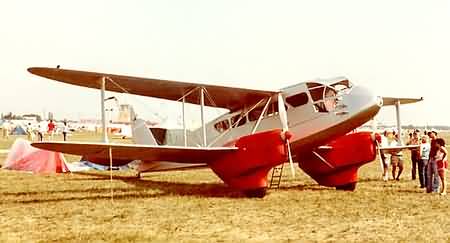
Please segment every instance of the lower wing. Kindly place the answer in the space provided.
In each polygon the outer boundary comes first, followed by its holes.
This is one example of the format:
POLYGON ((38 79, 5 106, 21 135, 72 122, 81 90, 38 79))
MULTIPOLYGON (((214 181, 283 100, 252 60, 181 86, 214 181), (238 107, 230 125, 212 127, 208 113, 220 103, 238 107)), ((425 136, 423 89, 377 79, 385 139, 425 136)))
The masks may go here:
POLYGON ((238 147, 193 147, 171 146, 144 145, 130 144, 98 143, 75 142, 35 142, 31 146, 41 149, 83 156, 86 159, 97 164, 110 165, 110 151, 114 167, 126 164, 134 160, 139 160, 148 162, 159 161, 193 164, 205 164, 213 161, 227 154, 237 151, 238 147))

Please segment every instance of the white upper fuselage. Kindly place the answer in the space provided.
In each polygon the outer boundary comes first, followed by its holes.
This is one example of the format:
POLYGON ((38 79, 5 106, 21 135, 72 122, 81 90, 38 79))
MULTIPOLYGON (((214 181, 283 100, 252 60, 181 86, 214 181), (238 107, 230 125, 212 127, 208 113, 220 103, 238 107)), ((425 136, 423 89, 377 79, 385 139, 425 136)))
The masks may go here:
MULTIPOLYGON (((287 87, 281 90, 287 109, 289 131, 294 134, 291 143, 294 150, 311 149, 315 146, 321 145, 332 139, 345 134, 370 120, 378 112, 382 105, 382 100, 367 89, 360 86, 354 86, 345 78, 337 78, 330 80, 322 80, 306 82, 287 87)), ((251 134, 254 129, 258 132, 281 128, 276 97, 272 97, 271 101, 267 106, 266 111, 257 127, 255 128, 259 117, 269 99, 256 104, 244 104, 242 109, 219 117, 206 125, 206 136, 207 146, 222 146, 230 145, 240 137, 251 134)), ((201 146, 203 138, 202 127, 189 133, 187 137, 187 144, 193 146, 201 146)), ((171 139, 171 145, 184 145, 184 136, 177 136, 177 140, 171 139)))

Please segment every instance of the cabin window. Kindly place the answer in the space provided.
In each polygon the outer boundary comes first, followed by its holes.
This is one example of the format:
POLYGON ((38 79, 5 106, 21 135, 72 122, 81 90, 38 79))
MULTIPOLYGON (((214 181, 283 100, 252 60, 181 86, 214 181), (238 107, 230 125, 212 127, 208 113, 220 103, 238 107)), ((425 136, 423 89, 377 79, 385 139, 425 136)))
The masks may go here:
MULTIPOLYGON (((268 109, 267 114, 268 116, 277 115, 278 115, 278 102, 274 102, 270 104, 268 109)), ((286 104, 283 106, 285 106, 285 110, 289 109, 288 108, 286 104)))
POLYGON ((235 127, 241 126, 245 124, 246 122, 245 116, 241 118, 241 114, 239 114, 234 116, 231 119, 231 124, 235 127), (236 123, 239 121, 239 122, 237 125, 236 123))
POLYGON ((308 103, 308 95, 304 92, 286 98, 286 102, 294 107, 296 107, 304 105, 308 103))
POLYGON ((261 115, 262 111, 263 111, 263 107, 258 107, 254 109, 248 113, 248 117, 249 121, 253 121, 258 120, 261 115))
POLYGON ((214 126, 217 131, 221 133, 229 129, 230 125, 229 120, 222 120, 224 121, 217 122, 214 126))
POLYGON ((337 95, 335 90, 329 87, 327 87, 325 91, 324 99, 324 103, 326 111, 332 111, 336 110, 337 101, 336 96, 337 95))

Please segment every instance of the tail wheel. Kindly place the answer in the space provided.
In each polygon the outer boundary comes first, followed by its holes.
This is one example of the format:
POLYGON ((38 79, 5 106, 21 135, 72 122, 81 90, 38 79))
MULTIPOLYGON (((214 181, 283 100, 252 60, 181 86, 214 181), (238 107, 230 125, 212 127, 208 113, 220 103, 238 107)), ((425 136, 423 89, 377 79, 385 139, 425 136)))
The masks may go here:
POLYGON ((343 184, 345 185, 336 186, 337 191, 338 190, 349 191, 354 191, 356 188, 356 184, 358 183, 354 182, 353 183, 343 184))

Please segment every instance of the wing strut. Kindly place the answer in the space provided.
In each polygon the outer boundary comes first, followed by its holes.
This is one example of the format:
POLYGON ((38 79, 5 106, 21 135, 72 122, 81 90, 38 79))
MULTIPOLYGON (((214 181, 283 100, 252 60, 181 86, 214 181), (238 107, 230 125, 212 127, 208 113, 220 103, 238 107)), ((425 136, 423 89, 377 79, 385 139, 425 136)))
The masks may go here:
POLYGON ((113 185, 112 181, 113 183, 112 167, 112 160, 113 162, 112 155, 112 148, 113 147, 109 146, 109 160, 110 164, 109 168, 110 172, 110 189, 111 201, 113 204, 113 185))
POLYGON ((269 97, 259 117, 257 121, 252 130, 251 134, 254 134, 256 131, 262 119, 267 111, 269 105, 271 101, 271 98, 273 97, 269 97))
POLYGON ((205 92, 203 87, 201 87, 200 91, 201 115, 202 131, 203 143, 203 147, 206 147, 207 145, 206 132, 206 128, 204 116, 204 105, 205 107, 204 96, 205 92))
POLYGON ((396 114, 397 124, 397 128, 399 139, 400 144, 401 146, 403 145, 402 136, 401 124, 400 111, 400 106, 401 104, 399 99, 395 102, 396 114))
POLYGON ((101 109, 102 127, 102 133, 103 141, 104 143, 108 143, 107 129, 106 125, 105 106, 105 88, 106 78, 104 77, 102 77, 100 81, 101 83, 101 109))
POLYGON ((185 147, 187 147, 187 130, 186 126, 185 111, 185 106, 186 100, 184 96, 182 99, 182 111, 183 127, 184 144, 185 147))

